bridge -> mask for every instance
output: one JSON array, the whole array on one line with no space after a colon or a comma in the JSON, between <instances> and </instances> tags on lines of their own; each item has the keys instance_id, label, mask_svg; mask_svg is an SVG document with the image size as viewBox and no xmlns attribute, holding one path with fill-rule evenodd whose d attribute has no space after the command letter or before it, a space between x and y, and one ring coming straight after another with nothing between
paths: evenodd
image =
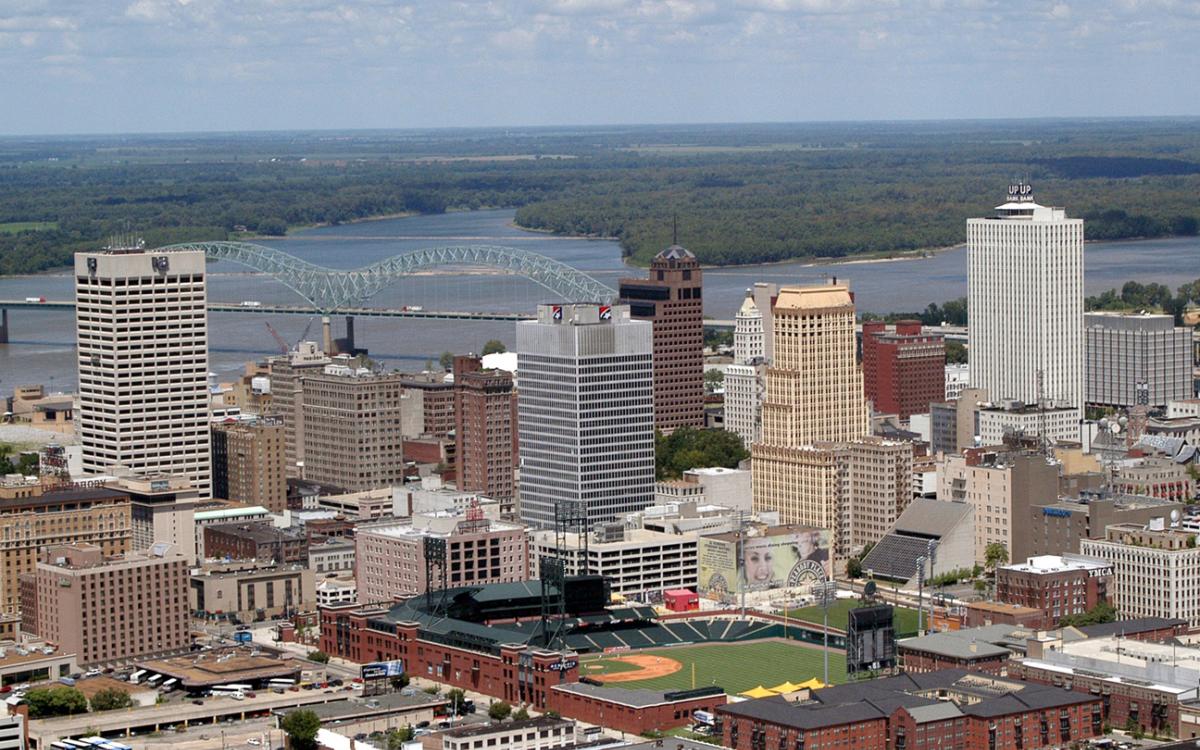
<instances>
[{"instance_id":1,"label":"bridge","mask_svg":"<svg viewBox=\"0 0 1200 750\"><path fill-rule=\"evenodd\" d=\"M393 317L469 321L518 321L532 318L532 313L428 311L418 307L386 308L367 307L362 304L386 287L427 269L450 266L483 267L526 278L551 292L558 300L607 302L617 297L617 291L564 263L539 254L511 247L492 245L455 245L429 248L393 256L361 268L349 270L332 269L311 263L274 248L246 242L207 241L176 244L145 251L149 254L191 251L202 251L208 259L238 263L270 276L302 297L307 305L244 303L209 303L209 312L320 315L325 319L328 340L328 317L334 313L346 316L348 333L353 330L353 317ZM24 300L0 300L0 344L8 341L8 309L51 309L74 308L74 302L28 298Z\"/></svg>"}]
</instances>

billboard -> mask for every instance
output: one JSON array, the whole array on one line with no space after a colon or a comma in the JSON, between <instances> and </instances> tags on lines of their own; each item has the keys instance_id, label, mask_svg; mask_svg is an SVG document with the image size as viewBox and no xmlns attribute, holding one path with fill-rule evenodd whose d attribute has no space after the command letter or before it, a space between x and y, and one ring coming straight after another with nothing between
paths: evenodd
<instances>
[{"instance_id":1,"label":"billboard","mask_svg":"<svg viewBox=\"0 0 1200 750\"><path fill-rule=\"evenodd\" d=\"M404 672L402 661L398 660L393 661L379 662L365 664L360 667L360 676L364 681L374 679L381 679L401 676Z\"/></svg>"},{"instance_id":2,"label":"billboard","mask_svg":"<svg viewBox=\"0 0 1200 750\"><path fill-rule=\"evenodd\" d=\"M893 619L893 608L889 605L872 605L853 609L848 612L846 643L847 674L853 675L865 671L889 670L896 665L895 638Z\"/></svg>"},{"instance_id":3,"label":"billboard","mask_svg":"<svg viewBox=\"0 0 1200 750\"><path fill-rule=\"evenodd\" d=\"M740 544L736 534L726 534L700 538L698 544L699 570L698 587L700 595L721 601L731 601L743 590L750 592L802 586L831 577L830 534L828 530L794 527L779 527L777 531L760 536L746 536Z\"/></svg>"}]
</instances>

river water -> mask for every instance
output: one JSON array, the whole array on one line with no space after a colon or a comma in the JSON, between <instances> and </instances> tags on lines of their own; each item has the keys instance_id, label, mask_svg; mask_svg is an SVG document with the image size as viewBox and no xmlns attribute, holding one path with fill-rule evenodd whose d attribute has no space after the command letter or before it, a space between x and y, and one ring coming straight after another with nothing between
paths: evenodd
<instances>
[{"instance_id":1,"label":"river water","mask_svg":"<svg viewBox=\"0 0 1200 750\"><path fill-rule=\"evenodd\" d=\"M617 242L557 237L523 231L512 226L513 210L491 210L383 220L308 230L287 238L262 242L309 261L332 268L357 268L396 254L434 246L457 244L499 244L534 251L566 263L615 288L620 277L645 273L622 265ZM705 270L705 314L718 319L732 319L746 288L758 281L811 284L832 275L851 284L860 312L912 311L966 295L966 250L960 247L928 258L887 262L856 262L816 265L801 262ZM531 311L538 302L549 301L550 293L520 277L498 276L465 269L446 269L409 278L379 293L368 304L382 307L421 306L428 310ZM499 339L511 346L515 336L513 323L432 321L389 318L361 318L356 321L357 341L388 367L417 371L444 351L478 351L488 339ZM54 390L73 390L75 383L73 311L10 310L10 344L0 346L0 393L8 395L17 383L44 383ZM1088 244L1086 252L1086 290L1091 295L1131 280L1166 283L1173 288L1200 276L1200 238ZM288 342L295 342L308 328L308 338L319 338L319 321L304 316L221 313L210 318L210 369L226 380L246 362L278 351L264 324L269 321ZM209 300L296 304L302 299L279 282L231 263L209 264ZM67 271L0 279L0 300L40 296L55 300L72 299L72 278Z\"/></svg>"}]
</instances>

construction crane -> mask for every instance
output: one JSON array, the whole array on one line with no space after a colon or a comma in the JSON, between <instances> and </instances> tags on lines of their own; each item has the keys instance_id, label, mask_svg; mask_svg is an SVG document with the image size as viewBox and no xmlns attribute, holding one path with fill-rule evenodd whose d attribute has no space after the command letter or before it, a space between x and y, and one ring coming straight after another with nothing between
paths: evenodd
<instances>
[{"instance_id":1,"label":"construction crane","mask_svg":"<svg viewBox=\"0 0 1200 750\"><path fill-rule=\"evenodd\" d=\"M297 346L306 339L313 324L317 319L316 315L309 318L304 329L300 336L297 340Z\"/></svg>"},{"instance_id":2,"label":"construction crane","mask_svg":"<svg viewBox=\"0 0 1200 750\"><path fill-rule=\"evenodd\" d=\"M276 342L279 347L281 354L287 355L290 349L283 337L274 329L269 322L265 322L266 327Z\"/></svg>"}]
</instances>

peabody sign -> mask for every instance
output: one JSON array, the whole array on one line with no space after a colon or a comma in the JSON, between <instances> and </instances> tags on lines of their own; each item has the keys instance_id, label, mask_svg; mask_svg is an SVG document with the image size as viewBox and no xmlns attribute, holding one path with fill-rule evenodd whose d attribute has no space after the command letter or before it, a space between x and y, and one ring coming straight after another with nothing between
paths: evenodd
<instances>
[{"instance_id":1,"label":"peabody sign","mask_svg":"<svg viewBox=\"0 0 1200 750\"><path fill-rule=\"evenodd\" d=\"M1030 202L1034 201L1031 184L1024 182L1020 182L1015 184L1010 184L1008 188L1008 198L1009 202Z\"/></svg>"}]
</instances>

